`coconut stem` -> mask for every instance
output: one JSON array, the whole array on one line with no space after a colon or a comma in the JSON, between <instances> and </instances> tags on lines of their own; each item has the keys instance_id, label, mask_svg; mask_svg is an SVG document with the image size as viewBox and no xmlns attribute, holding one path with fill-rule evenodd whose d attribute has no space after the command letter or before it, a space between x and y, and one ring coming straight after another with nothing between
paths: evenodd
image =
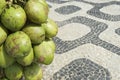
<instances>
[{"instance_id":1,"label":"coconut stem","mask_svg":"<svg viewBox=\"0 0 120 80\"><path fill-rule=\"evenodd\" d=\"M25 7L24 6L26 2L26 0L13 0L13 3L20 5L21 7Z\"/></svg>"},{"instance_id":2,"label":"coconut stem","mask_svg":"<svg viewBox=\"0 0 120 80\"><path fill-rule=\"evenodd\" d=\"M9 3L12 4L13 2L13 0L5 0Z\"/></svg>"},{"instance_id":3,"label":"coconut stem","mask_svg":"<svg viewBox=\"0 0 120 80\"><path fill-rule=\"evenodd\" d=\"M8 8L9 7L12 5L13 1L14 0L6 0Z\"/></svg>"}]
</instances>

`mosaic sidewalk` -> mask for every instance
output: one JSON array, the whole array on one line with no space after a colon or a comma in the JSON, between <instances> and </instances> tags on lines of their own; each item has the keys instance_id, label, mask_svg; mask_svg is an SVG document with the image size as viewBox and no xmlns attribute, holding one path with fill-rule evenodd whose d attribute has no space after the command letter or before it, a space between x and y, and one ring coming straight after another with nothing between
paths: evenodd
<instances>
[{"instance_id":1,"label":"mosaic sidewalk","mask_svg":"<svg viewBox=\"0 0 120 80\"><path fill-rule=\"evenodd\" d=\"M56 21L59 26L59 31L57 37L53 38L57 46L57 49L55 54L55 58L52 64L48 66L43 65L44 76L43 80L120 80L120 0L47 0L48 3L50 7L50 13L49 17Z\"/></svg>"}]
</instances>

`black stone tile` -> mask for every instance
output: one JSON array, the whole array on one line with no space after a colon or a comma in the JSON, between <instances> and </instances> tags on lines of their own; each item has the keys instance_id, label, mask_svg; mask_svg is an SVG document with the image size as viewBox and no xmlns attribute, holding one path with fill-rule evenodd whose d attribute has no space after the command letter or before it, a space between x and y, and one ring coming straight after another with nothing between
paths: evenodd
<instances>
[{"instance_id":1,"label":"black stone tile","mask_svg":"<svg viewBox=\"0 0 120 80\"><path fill-rule=\"evenodd\" d=\"M80 58L82 59L78 59L73 61L64 67L59 71L54 74L53 76L53 80L63 80L62 79L63 76L65 79L65 80L69 79L67 80L74 80L72 79L77 80L79 80L77 79L82 80L99 80L97 79L102 80L108 80L106 79L111 80L111 77L109 71L103 67L89 60L90 59ZM90 66L87 66L87 69L86 66L87 65L82 66L84 67L82 69L81 66L79 66L78 62L82 62L81 61L85 64L88 64L95 66L94 68ZM76 66L76 68L71 66L76 63L76 61L78 66ZM59 75L63 74L64 73L68 73L66 74L65 74L61 76ZM68 68L67 69L67 70L64 69ZM89 72L89 73L86 72L90 71ZM59 78L61 77L61 79ZM94 69L91 69L92 68ZM65 72L62 72L63 71Z\"/></svg>"},{"instance_id":2,"label":"black stone tile","mask_svg":"<svg viewBox=\"0 0 120 80\"><path fill-rule=\"evenodd\" d=\"M54 10L57 12L64 15L72 14L73 13L80 10L82 8L72 5L66 5L68 6L63 6L56 9Z\"/></svg>"}]
</instances>

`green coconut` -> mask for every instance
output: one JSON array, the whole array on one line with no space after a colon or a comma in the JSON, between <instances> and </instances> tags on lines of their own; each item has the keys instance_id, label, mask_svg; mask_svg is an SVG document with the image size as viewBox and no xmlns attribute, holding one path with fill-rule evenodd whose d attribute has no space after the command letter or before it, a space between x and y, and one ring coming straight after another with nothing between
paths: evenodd
<instances>
[{"instance_id":1,"label":"green coconut","mask_svg":"<svg viewBox=\"0 0 120 80\"><path fill-rule=\"evenodd\" d=\"M37 0L44 5L48 10L49 12L49 7L46 1L47 0Z\"/></svg>"},{"instance_id":2,"label":"green coconut","mask_svg":"<svg viewBox=\"0 0 120 80\"><path fill-rule=\"evenodd\" d=\"M6 4L6 0L0 0L0 16L1 14L4 9Z\"/></svg>"},{"instance_id":3,"label":"green coconut","mask_svg":"<svg viewBox=\"0 0 120 80\"><path fill-rule=\"evenodd\" d=\"M26 22L26 14L24 10L21 6L17 5L12 5L11 7L7 8L2 12L1 17L1 21L4 26L11 31L16 32L14 31L19 31L24 25Z\"/></svg>"},{"instance_id":4,"label":"green coconut","mask_svg":"<svg viewBox=\"0 0 120 80\"><path fill-rule=\"evenodd\" d=\"M27 66L31 64L33 62L34 56L33 49L32 47L30 53L26 56L24 57L16 58L17 62L23 66Z\"/></svg>"},{"instance_id":5,"label":"green coconut","mask_svg":"<svg viewBox=\"0 0 120 80\"><path fill-rule=\"evenodd\" d=\"M49 19L48 18L47 22L42 24L42 26L43 26L45 30L45 34L47 35L44 35L48 38L51 38L56 36L58 32L58 26L57 25L53 20Z\"/></svg>"},{"instance_id":6,"label":"green coconut","mask_svg":"<svg viewBox=\"0 0 120 80\"><path fill-rule=\"evenodd\" d=\"M23 70L21 66L18 64L16 63L6 68L5 69L5 73L6 77L10 80L17 80L21 79L21 78L23 75Z\"/></svg>"},{"instance_id":7,"label":"green coconut","mask_svg":"<svg viewBox=\"0 0 120 80\"><path fill-rule=\"evenodd\" d=\"M28 55L32 47L31 45L31 41L27 34L25 34L25 33L21 31L17 31L17 32L10 34L7 38L5 42L5 49L7 53L13 57L23 57Z\"/></svg>"},{"instance_id":8,"label":"green coconut","mask_svg":"<svg viewBox=\"0 0 120 80\"><path fill-rule=\"evenodd\" d=\"M31 65L24 68L24 74L25 80L41 80L43 75L42 73L42 69L40 68L39 64L33 63Z\"/></svg>"},{"instance_id":9,"label":"green coconut","mask_svg":"<svg viewBox=\"0 0 120 80\"><path fill-rule=\"evenodd\" d=\"M0 45L5 41L7 37L7 33L3 25L0 24Z\"/></svg>"},{"instance_id":10,"label":"green coconut","mask_svg":"<svg viewBox=\"0 0 120 80\"><path fill-rule=\"evenodd\" d=\"M55 49L56 47L54 42L50 39L46 39L46 40L41 43L42 44L36 45L33 47L35 56L35 61L39 63L42 63L47 65L51 64L54 58Z\"/></svg>"},{"instance_id":11,"label":"green coconut","mask_svg":"<svg viewBox=\"0 0 120 80\"><path fill-rule=\"evenodd\" d=\"M1 45L0 48L0 67L4 68L8 67L14 63L15 62L14 58L10 56L7 54L3 45Z\"/></svg>"},{"instance_id":12,"label":"green coconut","mask_svg":"<svg viewBox=\"0 0 120 80\"><path fill-rule=\"evenodd\" d=\"M32 44L38 44L42 42L45 38L45 31L43 27L39 25L33 24L29 24L25 26L26 27L21 30L24 32L30 37Z\"/></svg>"},{"instance_id":13,"label":"green coconut","mask_svg":"<svg viewBox=\"0 0 120 80\"><path fill-rule=\"evenodd\" d=\"M26 4L24 8L25 11L29 20L34 23L39 24L40 24L47 21L48 15L49 10L48 10L46 6L45 6L37 0L29 0ZM32 6L32 7L31 8L31 6Z\"/></svg>"}]
</instances>

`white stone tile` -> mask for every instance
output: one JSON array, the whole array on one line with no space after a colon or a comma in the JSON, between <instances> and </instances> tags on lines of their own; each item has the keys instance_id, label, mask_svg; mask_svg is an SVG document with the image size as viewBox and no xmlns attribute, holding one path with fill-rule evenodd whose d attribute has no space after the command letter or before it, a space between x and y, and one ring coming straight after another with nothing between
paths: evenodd
<instances>
[{"instance_id":1,"label":"white stone tile","mask_svg":"<svg viewBox=\"0 0 120 80\"><path fill-rule=\"evenodd\" d=\"M74 40L86 35L86 34L90 32L90 28L89 27L82 24L74 23L70 23L72 24L68 24L64 26L59 28L59 32L58 32L57 36L63 40Z\"/></svg>"},{"instance_id":2,"label":"white stone tile","mask_svg":"<svg viewBox=\"0 0 120 80\"><path fill-rule=\"evenodd\" d=\"M117 22L113 23L109 23L108 25L108 28L99 35L99 38L105 41L115 45L119 47L120 47L120 36L115 33L115 29L120 28L120 23L115 23Z\"/></svg>"},{"instance_id":3,"label":"white stone tile","mask_svg":"<svg viewBox=\"0 0 120 80\"><path fill-rule=\"evenodd\" d=\"M106 13L106 14L115 15L120 15L120 5L114 5L116 4L112 5L111 5L101 8L100 11Z\"/></svg>"}]
</instances>

